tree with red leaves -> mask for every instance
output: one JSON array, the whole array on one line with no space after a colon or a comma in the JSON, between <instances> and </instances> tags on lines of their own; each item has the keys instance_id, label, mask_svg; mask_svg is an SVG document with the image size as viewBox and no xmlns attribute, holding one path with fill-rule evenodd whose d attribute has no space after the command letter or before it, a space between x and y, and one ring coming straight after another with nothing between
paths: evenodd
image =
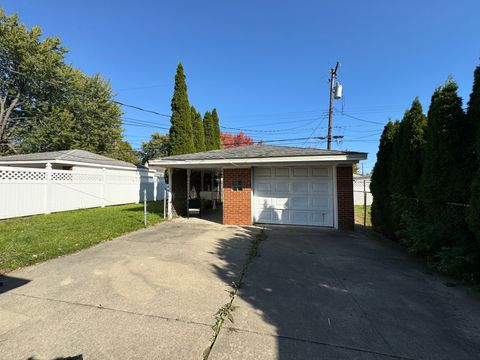
<instances>
[{"instance_id":1,"label":"tree with red leaves","mask_svg":"<svg viewBox=\"0 0 480 360\"><path fill-rule=\"evenodd\" d=\"M222 148L228 148L253 145L254 143L254 139L244 134L243 131L238 132L240 133L234 134L226 132L222 132L221 135Z\"/></svg>"}]
</instances>

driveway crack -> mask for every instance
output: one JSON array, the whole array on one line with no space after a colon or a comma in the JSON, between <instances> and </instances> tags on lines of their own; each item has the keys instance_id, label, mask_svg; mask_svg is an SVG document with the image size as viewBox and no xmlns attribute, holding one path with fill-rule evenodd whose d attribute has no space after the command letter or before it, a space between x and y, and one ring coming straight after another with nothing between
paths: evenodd
<instances>
[{"instance_id":1,"label":"driveway crack","mask_svg":"<svg viewBox=\"0 0 480 360\"><path fill-rule=\"evenodd\" d=\"M233 323L234 321L232 313L235 308L233 303L238 294L239 290L243 284L245 276L252 261L258 254L260 242L264 240L266 236L264 227L263 227L257 235L252 239L250 248L246 259L238 280L230 285L232 290L229 289L230 301L221 307L220 308L215 315L216 321L212 328L214 332L212 336L210 345L204 350L203 359L207 360L214 346L226 319Z\"/></svg>"}]
</instances>

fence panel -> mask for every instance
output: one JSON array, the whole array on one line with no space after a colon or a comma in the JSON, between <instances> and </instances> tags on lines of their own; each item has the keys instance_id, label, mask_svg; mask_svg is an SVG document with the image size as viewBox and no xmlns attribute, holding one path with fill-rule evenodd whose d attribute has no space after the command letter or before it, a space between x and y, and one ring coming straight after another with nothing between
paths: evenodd
<instances>
[{"instance_id":1,"label":"fence panel","mask_svg":"<svg viewBox=\"0 0 480 360\"><path fill-rule=\"evenodd\" d=\"M164 178L147 172L132 171L130 175L124 171L106 170L100 169L86 172L61 170L5 167L0 167L0 219L86 208L143 202L143 189L147 189L147 201L163 200Z\"/></svg>"},{"instance_id":2,"label":"fence panel","mask_svg":"<svg viewBox=\"0 0 480 360\"><path fill-rule=\"evenodd\" d=\"M353 181L354 199L354 204L357 205L364 205L365 200L364 199L364 193L366 193L366 205L371 205L373 200L372 193L371 195L370 188L370 180L358 179L354 179Z\"/></svg>"}]
</instances>

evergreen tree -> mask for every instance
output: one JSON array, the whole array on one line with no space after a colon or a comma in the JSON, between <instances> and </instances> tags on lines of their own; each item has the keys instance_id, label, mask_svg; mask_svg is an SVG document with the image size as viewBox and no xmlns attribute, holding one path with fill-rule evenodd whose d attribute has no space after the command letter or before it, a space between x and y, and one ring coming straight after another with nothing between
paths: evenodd
<instances>
[{"instance_id":1,"label":"evergreen tree","mask_svg":"<svg viewBox=\"0 0 480 360\"><path fill-rule=\"evenodd\" d=\"M214 150L218 148L217 143L215 139L215 133L212 114L208 111L204 114L203 123L205 138L205 146L207 151L210 150Z\"/></svg>"},{"instance_id":2,"label":"evergreen tree","mask_svg":"<svg viewBox=\"0 0 480 360\"><path fill-rule=\"evenodd\" d=\"M425 207L427 217L432 221L440 220L445 212L445 206L447 202L465 203L469 200L471 183L474 171L474 155L473 151L474 131L473 127L463 112L461 99L457 94L457 85L453 80L449 79L446 84L436 89L432 97L431 103L428 114L428 124L426 130L426 141L422 174L419 187L419 198Z\"/></svg>"},{"instance_id":3,"label":"evergreen tree","mask_svg":"<svg viewBox=\"0 0 480 360\"><path fill-rule=\"evenodd\" d=\"M212 111L212 116L214 132L214 138L216 149L220 149L221 147L221 134L219 122L219 118L215 107Z\"/></svg>"},{"instance_id":4,"label":"evergreen tree","mask_svg":"<svg viewBox=\"0 0 480 360\"><path fill-rule=\"evenodd\" d=\"M192 127L193 129L194 143L196 151L197 152L201 152L206 150L205 143L204 127L203 126L202 117L200 113L196 111L196 110L192 105L191 110Z\"/></svg>"},{"instance_id":5,"label":"evergreen tree","mask_svg":"<svg viewBox=\"0 0 480 360\"><path fill-rule=\"evenodd\" d=\"M391 198L389 183L390 182L391 166L394 142L398 132L399 125L398 121L393 122L389 121L384 128L383 132L380 139L379 149L377 153L377 160L372 173L371 180L370 189L373 196L373 201L371 209L372 223L375 228L388 233L389 227L390 204Z\"/></svg>"},{"instance_id":6,"label":"evergreen tree","mask_svg":"<svg viewBox=\"0 0 480 360\"><path fill-rule=\"evenodd\" d=\"M416 191L423 166L423 154L425 142L425 129L427 124L427 120L419 100L415 98L410 109L406 111L402 120L399 125L398 132L393 145L393 151L391 165L391 170L389 183L391 198L389 232L396 235L401 228L402 217L406 211L411 210L411 198L416 198Z\"/></svg>"},{"instance_id":7,"label":"evergreen tree","mask_svg":"<svg viewBox=\"0 0 480 360\"><path fill-rule=\"evenodd\" d=\"M471 190L470 207L469 218L468 218L470 230L474 233L477 239L480 240L480 66L477 66L474 73L474 79L472 92L468 104L467 115L468 119L476 128L476 160L477 172L473 182Z\"/></svg>"},{"instance_id":8,"label":"evergreen tree","mask_svg":"<svg viewBox=\"0 0 480 360\"><path fill-rule=\"evenodd\" d=\"M171 109L172 113L171 118L171 125L169 137L170 141L170 155L176 155L196 152L195 151L191 117L191 111L188 98L186 80L183 67L181 63L179 63L176 71L175 80L174 92L171 103Z\"/></svg>"},{"instance_id":9,"label":"evergreen tree","mask_svg":"<svg viewBox=\"0 0 480 360\"><path fill-rule=\"evenodd\" d=\"M423 165L423 154L425 142L425 131L427 124L427 119L423 112L421 104L418 98L415 98L410 109L406 111L402 120L399 125L398 132L394 145L394 149L392 158L392 169L390 185L392 194L398 194L407 197L416 197L415 190L418 184L421 174Z\"/></svg>"}]
</instances>

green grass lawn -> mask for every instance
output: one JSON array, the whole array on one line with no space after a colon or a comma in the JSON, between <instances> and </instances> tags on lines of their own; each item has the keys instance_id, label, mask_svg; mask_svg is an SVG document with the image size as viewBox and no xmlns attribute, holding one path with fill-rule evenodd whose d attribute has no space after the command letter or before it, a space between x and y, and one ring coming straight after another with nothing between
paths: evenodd
<instances>
[{"instance_id":1,"label":"green grass lawn","mask_svg":"<svg viewBox=\"0 0 480 360\"><path fill-rule=\"evenodd\" d=\"M103 208L85 209L58 213L3 220L0 221L0 273L29 265L74 252L144 227L143 204L131 204L127 205L115 206ZM153 225L163 220L163 202L149 202L147 208L147 225Z\"/></svg>"},{"instance_id":2,"label":"green grass lawn","mask_svg":"<svg viewBox=\"0 0 480 360\"><path fill-rule=\"evenodd\" d=\"M363 225L364 223L364 206L362 205L355 205L355 223ZM367 227L371 227L372 226L371 221L371 206L367 204L367 219L366 223Z\"/></svg>"}]
</instances>

